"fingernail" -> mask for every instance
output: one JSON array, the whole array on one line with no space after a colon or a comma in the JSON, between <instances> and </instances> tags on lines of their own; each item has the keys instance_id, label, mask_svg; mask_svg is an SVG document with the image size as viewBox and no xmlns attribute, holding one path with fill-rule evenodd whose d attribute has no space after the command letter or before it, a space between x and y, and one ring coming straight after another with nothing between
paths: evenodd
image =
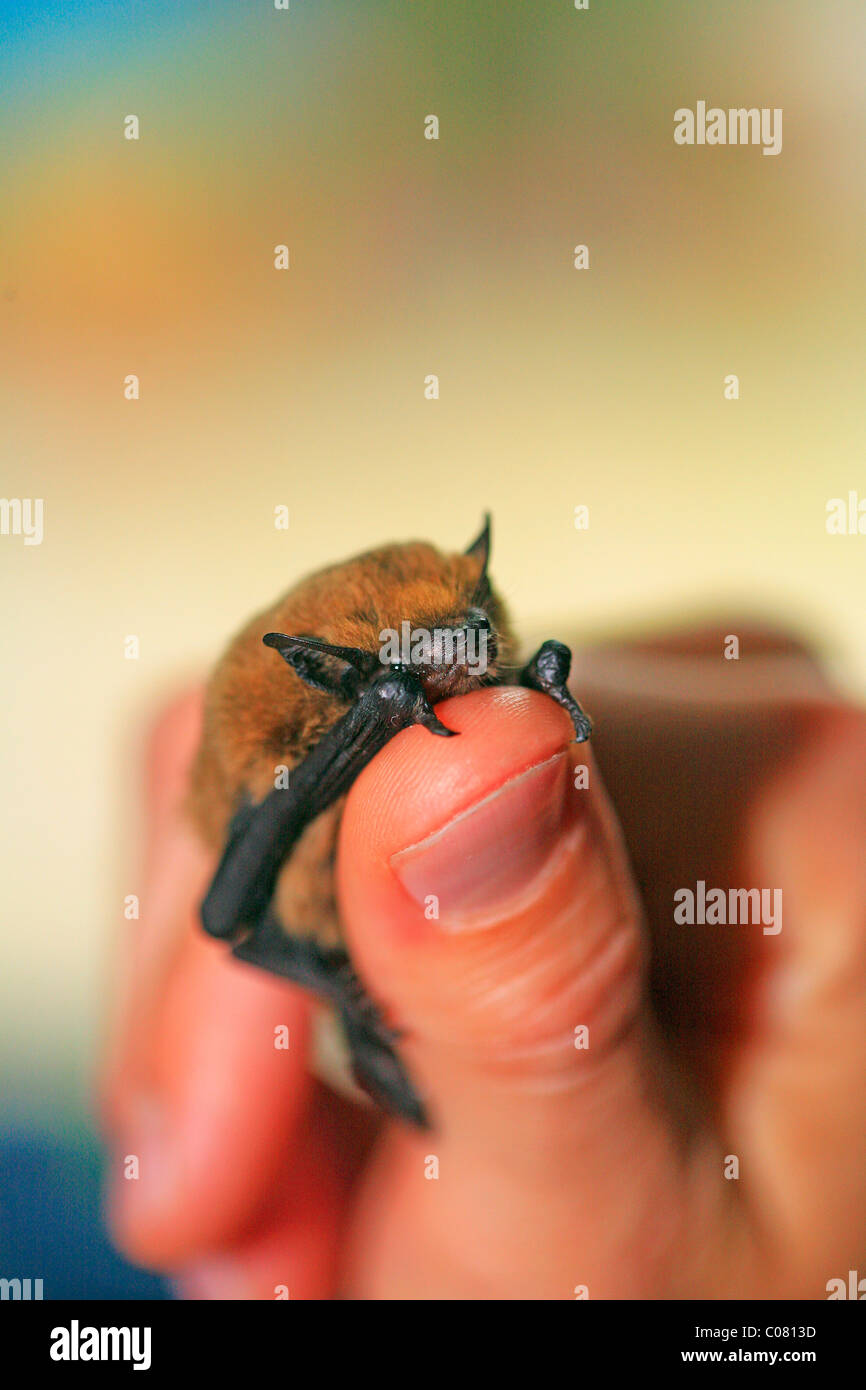
<instances>
[{"instance_id":1,"label":"fingernail","mask_svg":"<svg viewBox=\"0 0 866 1390\"><path fill-rule=\"evenodd\" d=\"M431 915L431 901L445 930L476 929L496 920L507 904L517 909L521 898L532 891L539 876L561 844L563 830L570 821L573 807L567 752L562 752L510 780L489 796L422 841L392 855L390 862L406 892Z\"/></svg>"}]
</instances>

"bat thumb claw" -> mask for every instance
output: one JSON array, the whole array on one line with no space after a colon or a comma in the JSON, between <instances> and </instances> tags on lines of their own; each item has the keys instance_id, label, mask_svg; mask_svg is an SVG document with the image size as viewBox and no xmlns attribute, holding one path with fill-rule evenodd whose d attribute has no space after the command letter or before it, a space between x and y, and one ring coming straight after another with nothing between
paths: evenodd
<instances>
[{"instance_id":1,"label":"bat thumb claw","mask_svg":"<svg viewBox=\"0 0 866 1390\"><path fill-rule=\"evenodd\" d=\"M453 730L444 725L438 718L432 709L428 709L421 714L416 722L422 725L432 733L445 737L451 737L456 735L459 731Z\"/></svg>"}]
</instances>

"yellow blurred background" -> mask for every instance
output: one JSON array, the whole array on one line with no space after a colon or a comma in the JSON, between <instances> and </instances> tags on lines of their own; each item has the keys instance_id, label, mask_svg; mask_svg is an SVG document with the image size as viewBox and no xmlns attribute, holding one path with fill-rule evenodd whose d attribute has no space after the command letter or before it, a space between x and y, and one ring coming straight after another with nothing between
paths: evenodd
<instances>
[{"instance_id":1,"label":"yellow blurred background","mask_svg":"<svg viewBox=\"0 0 866 1390\"><path fill-rule=\"evenodd\" d=\"M292 3L288 12L258 4L4 5L5 150L8 158L0 286L5 497L45 499L43 544L0 536L4 619L2 1052L7 1103L86 1107L125 894L137 892L141 735L159 702L204 673L236 626L307 571L384 541L422 538L463 549L489 507L495 524L492 571L528 644L551 635L588 642L709 616L785 623L818 644L850 693L866 691L866 536L827 535L827 500L866 490L864 400L864 40L863 3L596 3L579 12L570 4ZM673 112L699 102L784 109L783 150L675 145ZM576 245L589 247L589 269L574 269ZM274 269L277 245L289 247L289 270ZM729 373L740 377L739 400L723 395ZM140 377L140 399L124 398L129 374ZM127 636L139 637L140 659L124 659ZM123 136L128 115L139 117L140 139ZM574 529L578 505L589 507L589 529ZM439 140L424 138L429 114L439 117ZM277 506L289 507L289 529L274 528ZM439 377L439 399L425 398L428 375Z\"/></svg>"}]
</instances>

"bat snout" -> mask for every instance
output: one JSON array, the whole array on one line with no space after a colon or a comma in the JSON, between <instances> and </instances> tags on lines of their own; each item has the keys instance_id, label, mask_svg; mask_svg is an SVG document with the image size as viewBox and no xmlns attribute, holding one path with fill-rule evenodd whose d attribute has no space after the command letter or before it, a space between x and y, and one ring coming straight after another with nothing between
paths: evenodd
<instances>
[{"instance_id":1,"label":"bat snout","mask_svg":"<svg viewBox=\"0 0 866 1390\"><path fill-rule=\"evenodd\" d=\"M465 621L457 626L434 630L429 659L420 665L419 670L426 692L432 700L463 693L496 679L495 663L497 652L496 638L488 618L482 610L469 609Z\"/></svg>"}]
</instances>

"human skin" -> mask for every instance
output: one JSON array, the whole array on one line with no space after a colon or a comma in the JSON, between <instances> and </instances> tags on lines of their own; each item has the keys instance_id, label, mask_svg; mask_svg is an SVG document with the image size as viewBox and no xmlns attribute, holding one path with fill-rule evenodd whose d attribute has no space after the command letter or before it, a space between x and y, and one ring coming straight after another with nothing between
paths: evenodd
<instances>
[{"instance_id":1,"label":"human skin","mask_svg":"<svg viewBox=\"0 0 866 1390\"><path fill-rule=\"evenodd\" d=\"M197 907L215 865L180 812L201 721L201 692L179 698L158 719L146 752L148 833L142 913L118 953L114 1014L100 1088L110 1147L108 1213L115 1241L133 1261L170 1273L187 1298L303 1298L825 1298L827 1281L864 1266L866 1219L866 715L836 698L798 648L755 633L738 667L722 659L722 635L699 639L626 651L628 680L591 668L577 691L597 721L592 746L570 744L570 720L551 700L527 690L483 690L436 707L461 737L440 741L418 727L400 733L358 777L345 806L337 870L342 919L360 973L402 1032L401 1053L436 1122L423 1134L334 1095L309 1069L311 1000L292 985L234 961L198 927ZM783 930L766 935L760 925L675 925L674 891L703 879L709 887L782 888ZM574 787L573 765L589 767L589 787ZM123 1176L126 1156L139 1157L138 1179ZM280 1025L289 1027L289 1049L273 1046ZM429 894L439 898L439 919L424 914ZM579 1027L587 1027L589 1047L574 1046Z\"/></svg>"}]
</instances>

